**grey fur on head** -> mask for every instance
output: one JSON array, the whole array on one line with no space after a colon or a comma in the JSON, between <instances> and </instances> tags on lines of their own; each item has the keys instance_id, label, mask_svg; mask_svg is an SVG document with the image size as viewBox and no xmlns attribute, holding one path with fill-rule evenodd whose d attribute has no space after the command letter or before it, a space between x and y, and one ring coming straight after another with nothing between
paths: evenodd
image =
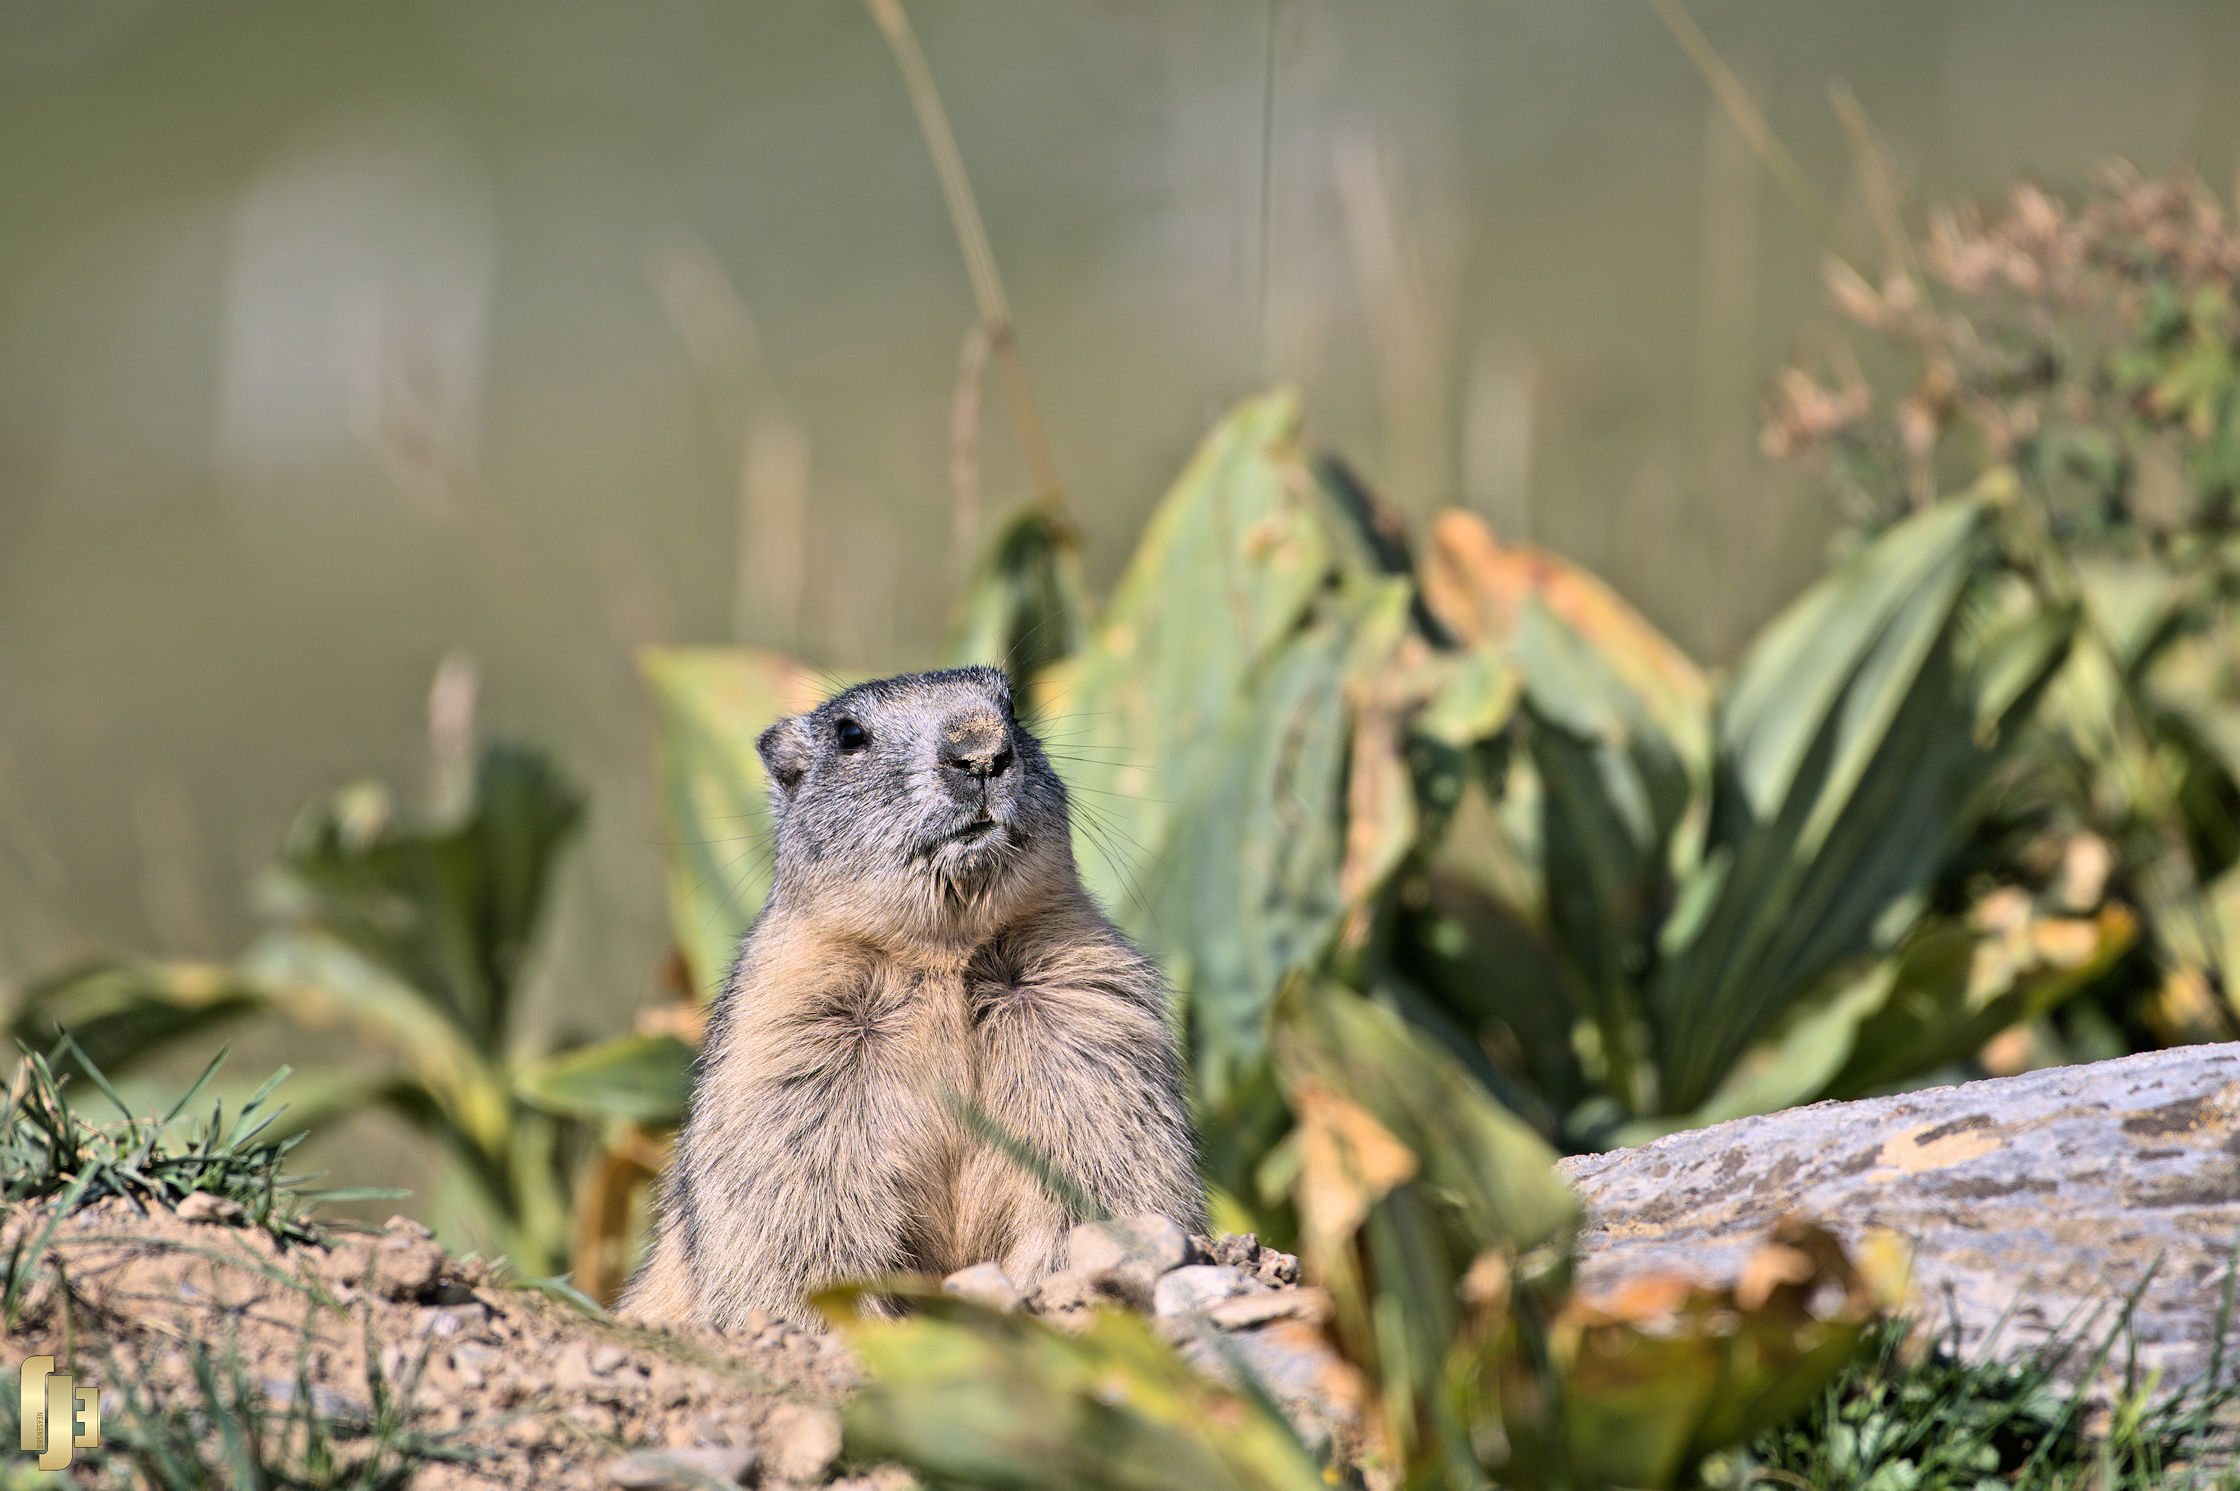
<instances>
[{"instance_id":1,"label":"grey fur on head","mask_svg":"<svg viewBox=\"0 0 2240 1491\"><path fill-rule=\"evenodd\" d=\"M830 901L864 934L951 943L1048 875L1074 873L1066 792L1034 736L1018 723L1007 676L992 667L966 667L875 681L851 687L809 713L780 720L762 732L757 744L770 779L778 893L795 902Z\"/></svg>"},{"instance_id":2,"label":"grey fur on head","mask_svg":"<svg viewBox=\"0 0 2240 1491\"><path fill-rule=\"evenodd\" d=\"M1002 672L967 667L862 684L763 732L758 745L772 782L776 883L707 1022L688 1120L663 1183L654 1247L619 1306L635 1317L737 1327L756 1309L810 1324L806 1294L831 1282L997 1262L1023 1288L1062 1264L1066 1230L1082 1218L1022 1165L983 1142L962 1117L972 1109L1071 1179L1079 1193L1115 1216L1157 1212L1202 1229L1205 1209L1164 988L1156 969L1094 905L1075 873L1065 791L1034 736L1020 725Z\"/></svg>"}]
</instances>

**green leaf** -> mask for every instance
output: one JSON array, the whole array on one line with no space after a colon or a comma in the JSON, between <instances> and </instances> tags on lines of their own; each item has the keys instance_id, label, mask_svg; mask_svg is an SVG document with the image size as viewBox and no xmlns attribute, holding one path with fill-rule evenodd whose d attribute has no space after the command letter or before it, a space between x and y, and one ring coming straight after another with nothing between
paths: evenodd
<instances>
[{"instance_id":1,"label":"green leaf","mask_svg":"<svg viewBox=\"0 0 2240 1491\"><path fill-rule=\"evenodd\" d=\"M1178 787L1184 807L1147 878L1153 907L1144 936L1155 954L1164 955L1189 997L1199 1082L1217 1102L1232 1090L1261 1050L1266 1010L1285 977L1321 959L1345 912L1338 879L1345 848L1344 797L1347 721L1343 697L1332 681L1342 676L1354 636L1342 617L1323 618L1274 658L1266 675L1236 699Z\"/></svg>"},{"instance_id":2,"label":"green leaf","mask_svg":"<svg viewBox=\"0 0 2240 1491\"><path fill-rule=\"evenodd\" d=\"M1780 614L1747 652L1718 711L1719 754L1732 776L1734 809L1768 820L1789 800L1808 755L1849 700L1843 756L1826 771L1831 784L1855 781L1878 736L1872 722L1895 714L1906 677L1934 645L1936 628L1955 603L1986 514L1980 502L1957 500L1930 508L1867 544Z\"/></svg>"},{"instance_id":3,"label":"green leaf","mask_svg":"<svg viewBox=\"0 0 2240 1491\"><path fill-rule=\"evenodd\" d=\"M400 821L386 793L372 784L346 789L300 814L266 889L276 911L343 941L429 1001L484 1051L502 1050L530 941L536 929L557 852L581 821L584 800L539 753L493 744L480 757L469 803L456 821L423 825Z\"/></svg>"},{"instance_id":4,"label":"green leaf","mask_svg":"<svg viewBox=\"0 0 2240 1491\"><path fill-rule=\"evenodd\" d=\"M1307 478L1296 444L1296 406L1289 397L1273 396L1245 403L1211 433L1154 514L1086 650L1042 678L1037 702L1054 757L1075 794L1076 810L1104 823L1125 855L1082 854L1083 875L1100 899L1139 931L1145 906L1133 896L1137 861L1156 862L1196 757L1228 720L1248 678L1300 623L1329 570L1329 544L1318 517L1303 495Z\"/></svg>"},{"instance_id":5,"label":"green leaf","mask_svg":"<svg viewBox=\"0 0 2240 1491\"><path fill-rule=\"evenodd\" d=\"M1043 674L1038 689L1040 728L1071 794L1079 863L1086 883L1106 909L1161 960L1204 1030L1202 1084L1217 1101L1258 1045L1258 1021L1284 970L1319 955L1339 912L1334 884L1342 842L1346 704L1337 687L1358 626L1387 586L1363 586L1345 601L1316 604L1332 574L1332 549L1296 439L1296 403L1281 394L1245 402L1214 430L1156 511L1086 650Z\"/></svg>"},{"instance_id":6,"label":"green leaf","mask_svg":"<svg viewBox=\"0 0 2240 1491\"><path fill-rule=\"evenodd\" d=\"M1998 683L1966 672L1959 603L1984 519L1980 503L1956 502L1928 510L1856 552L1779 618L1746 657L1721 711L1719 772L1704 863L1688 875L1721 875L1697 934L1658 967L1650 992L1662 1084L1656 1111L1682 1114L1703 1105L1737 1058L1796 1002L1840 967L1893 941L1945 856L1981 812L1976 796L2002 743L1978 738L1985 708L2024 695L2003 652L1986 653ZM2058 651L2041 645L2034 650L2043 677L2059 659Z\"/></svg>"},{"instance_id":7,"label":"green leaf","mask_svg":"<svg viewBox=\"0 0 2240 1491\"><path fill-rule=\"evenodd\" d=\"M1027 508L1006 525L965 594L944 658L949 665L984 664L1003 668L1011 678L1016 698L1032 700L1034 684L1044 669L1077 653L1085 643L1092 608L1081 568L1078 537L1065 517L1042 503Z\"/></svg>"},{"instance_id":8,"label":"green leaf","mask_svg":"<svg viewBox=\"0 0 2240 1491\"><path fill-rule=\"evenodd\" d=\"M1860 1026L1888 1002L1898 973L1896 957L1869 960L1864 967L1844 967L1794 1002L1769 1033L1735 1061L1703 1104L1686 1114L1637 1120L1615 1131L1607 1141L1621 1147L1647 1143L1666 1134L1797 1106L1828 1096L1828 1085L1856 1050Z\"/></svg>"},{"instance_id":9,"label":"green leaf","mask_svg":"<svg viewBox=\"0 0 2240 1491\"><path fill-rule=\"evenodd\" d=\"M662 819L669 842L669 908L673 935L684 957L694 989L705 999L720 991L738 942L761 908L770 886L768 788L755 743L760 733L778 718L815 707L827 691L822 680L789 658L746 648L648 648L639 662L654 699L659 729Z\"/></svg>"},{"instance_id":10,"label":"green leaf","mask_svg":"<svg viewBox=\"0 0 2240 1491\"><path fill-rule=\"evenodd\" d=\"M1521 680L1515 663L1492 649L1476 648L1464 653L1413 723L1415 734L1457 750L1487 742L1508 726L1521 699Z\"/></svg>"},{"instance_id":11,"label":"green leaf","mask_svg":"<svg viewBox=\"0 0 2240 1491\"><path fill-rule=\"evenodd\" d=\"M2122 906L2108 905L2092 920L2057 918L2030 921L2010 934L1988 936L1947 920L1926 923L1909 940L1893 972L1891 993L1859 1027L1848 1061L1829 1079L1820 1095L1831 1098L1863 1097L1890 1083L1974 1053L2001 1030L2042 1017L2103 973L2136 941L2137 921Z\"/></svg>"},{"instance_id":12,"label":"green leaf","mask_svg":"<svg viewBox=\"0 0 2240 1491\"><path fill-rule=\"evenodd\" d=\"M1674 838L1695 801L1684 760L1635 694L1585 639L1533 599L1526 600L1512 643L1533 728L1528 739L1543 791L1541 840L1550 926L1581 976L1601 1031L1611 1076L1627 1104L1637 1109L1650 1101L1632 1073L1646 1037L1636 991L1652 960L1659 922L1672 898Z\"/></svg>"},{"instance_id":13,"label":"green leaf","mask_svg":"<svg viewBox=\"0 0 2240 1491\"><path fill-rule=\"evenodd\" d=\"M121 1072L192 1037L270 1007L266 990L226 966L196 963L104 960L77 966L27 987L9 1025L13 1037L36 1050L51 1044L58 1026L66 1027L86 1055L106 1071Z\"/></svg>"},{"instance_id":14,"label":"green leaf","mask_svg":"<svg viewBox=\"0 0 2240 1491\"><path fill-rule=\"evenodd\" d=\"M1557 619L1599 659L1599 670L1615 680L1629 700L1629 710L1646 714L1696 780L1706 775L1710 754L1710 685L1699 668L1600 579L1557 554L1525 544L1503 544L1475 514L1452 508L1437 516L1421 578L1425 603L1448 633L1471 645L1502 651L1512 649L1529 610Z\"/></svg>"},{"instance_id":15,"label":"green leaf","mask_svg":"<svg viewBox=\"0 0 2240 1491\"><path fill-rule=\"evenodd\" d=\"M1066 1336L1024 1315L1003 1315L928 1291L912 1291L913 1315L900 1322L857 1317L843 1322L849 1342L870 1378L845 1409L846 1447L851 1459L899 1461L936 1486L1012 1491L1051 1485L1131 1491L1311 1491L1326 1484L1317 1465L1264 1395L1220 1386L1196 1372L1154 1334L1149 1321L1121 1312L1104 1312L1079 1336Z\"/></svg>"},{"instance_id":16,"label":"green leaf","mask_svg":"<svg viewBox=\"0 0 2240 1491\"><path fill-rule=\"evenodd\" d=\"M673 1035L633 1033L591 1045L573 1048L524 1066L515 1073L515 1091L525 1101L552 1114L593 1120L619 1118L646 1124L680 1123L691 1088L693 1049Z\"/></svg>"},{"instance_id":17,"label":"green leaf","mask_svg":"<svg viewBox=\"0 0 2240 1491\"><path fill-rule=\"evenodd\" d=\"M495 1068L496 1053L486 1054L422 995L348 941L319 931L279 931L259 939L237 964L239 975L261 989L270 1006L300 1026L313 1029L345 1028L373 1049L391 1056L410 1073L411 1083L470 1141L492 1152L504 1149L511 1120L506 1087ZM400 1101L394 1089L384 1089L384 1101Z\"/></svg>"}]
</instances>

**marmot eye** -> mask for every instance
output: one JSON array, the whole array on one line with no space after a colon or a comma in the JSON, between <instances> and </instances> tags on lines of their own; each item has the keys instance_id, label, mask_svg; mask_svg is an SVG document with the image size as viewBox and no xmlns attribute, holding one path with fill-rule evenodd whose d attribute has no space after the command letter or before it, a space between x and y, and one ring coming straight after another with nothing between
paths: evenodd
<instances>
[{"instance_id":1,"label":"marmot eye","mask_svg":"<svg viewBox=\"0 0 2240 1491\"><path fill-rule=\"evenodd\" d=\"M835 739L841 751L850 753L864 750L870 743L870 735L856 720L844 718L835 724Z\"/></svg>"}]
</instances>

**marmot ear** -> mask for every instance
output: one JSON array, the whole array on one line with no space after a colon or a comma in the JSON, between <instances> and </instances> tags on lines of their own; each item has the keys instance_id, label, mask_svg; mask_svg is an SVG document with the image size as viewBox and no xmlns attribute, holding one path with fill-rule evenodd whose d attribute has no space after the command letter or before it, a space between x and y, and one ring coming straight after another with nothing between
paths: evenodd
<instances>
[{"instance_id":1,"label":"marmot ear","mask_svg":"<svg viewBox=\"0 0 2240 1491\"><path fill-rule=\"evenodd\" d=\"M778 721L762 732L757 741L757 748L769 776L781 792L790 794L810 766L811 758L799 717L789 717Z\"/></svg>"}]
</instances>

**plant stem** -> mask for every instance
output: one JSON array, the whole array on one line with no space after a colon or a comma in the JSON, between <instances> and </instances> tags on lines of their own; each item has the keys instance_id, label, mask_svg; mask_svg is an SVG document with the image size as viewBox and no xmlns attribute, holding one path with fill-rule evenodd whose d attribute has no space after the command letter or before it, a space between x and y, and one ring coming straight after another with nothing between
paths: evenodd
<instances>
[{"instance_id":1,"label":"plant stem","mask_svg":"<svg viewBox=\"0 0 2240 1491\"><path fill-rule=\"evenodd\" d=\"M1734 124L1832 255L1850 264L1838 245L1831 214L1793 157L1772 130L1749 93L1678 0L1646 0L1712 90Z\"/></svg>"},{"instance_id":2,"label":"plant stem","mask_svg":"<svg viewBox=\"0 0 2240 1491\"><path fill-rule=\"evenodd\" d=\"M1063 508L1063 496L1015 337L1010 311L975 199L940 97L900 0L865 0L896 58L933 162L973 288L989 348L1001 367L1037 500L1055 509Z\"/></svg>"}]
</instances>

